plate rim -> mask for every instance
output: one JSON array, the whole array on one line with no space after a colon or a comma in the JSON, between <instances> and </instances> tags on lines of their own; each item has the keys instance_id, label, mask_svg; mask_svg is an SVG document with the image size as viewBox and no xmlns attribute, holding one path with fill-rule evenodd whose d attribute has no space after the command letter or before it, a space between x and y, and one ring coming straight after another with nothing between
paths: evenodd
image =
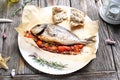
<instances>
[{"instance_id":1,"label":"plate rim","mask_svg":"<svg viewBox=\"0 0 120 80\"><path fill-rule=\"evenodd\" d=\"M24 52L20 47L20 40L21 36L19 34L18 36L18 44L20 52L25 61L32 67L37 70L44 73L55 75L63 75L72 73L81 69L87 65L91 60L92 60L94 59L89 60L82 68L76 69L75 70L63 73L51 73L50 71L46 72L42 70L38 69L32 65L31 64L28 60L26 60L25 56L23 52ZM96 38L95 51L94 53L96 53L98 49L99 45L99 36L97 31L96 36ZM61 6L64 7L68 7L70 6ZM54 6L49 6L52 7L56 7ZM71 8L73 8L73 7L69 7ZM47 8L49 7L44 7ZM60 5L59 7L61 7ZM76 9L76 8L75 7L75 9ZM77 8L77 10L78 10L78 9ZM43 67L44 67L44 66L43 65Z\"/></svg>"},{"instance_id":2,"label":"plate rim","mask_svg":"<svg viewBox=\"0 0 120 80\"><path fill-rule=\"evenodd\" d=\"M26 57L24 53L25 53L20 47L20 43L19 43L21 38L19 34L18 36L18 44L20 52L25 61L32 67L37 70L44 73L55 75L63 75L72 73L77 71L81 69L87 65L91 60L92 60L94 59L89 60L82 68L76 69L72 71L70 71L63 73L52 73L49 71L47 72L36 68L35 66L31 65L32 63L26 59ZM97 32L96 37L96 42L95 49L96 47L95 54L97 52L99 44L99 36ZM29 55L28 54L28 56L29 56ZM32 57L31 58L32 60ZM44 67L44 66L43 65L43 67Z\"/></svg>"}]
</instances>

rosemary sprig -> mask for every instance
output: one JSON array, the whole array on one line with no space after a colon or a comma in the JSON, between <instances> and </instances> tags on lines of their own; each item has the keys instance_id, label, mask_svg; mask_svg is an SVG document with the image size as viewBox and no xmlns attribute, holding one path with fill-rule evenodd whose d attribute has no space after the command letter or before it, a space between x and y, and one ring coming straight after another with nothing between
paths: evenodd
<instances>
[{"instance_id":1,"label":"rosemary sprig","mask_svg":"<svg viewBox=\"0 0 120 80\"><path fill-rule=\"evenodd\" d=\"M41 65L43 66L47 65L46 66L56 69L61 70L66 67L67 64L63 65L65 64L55 62L49 61L46 60L39 57L40 58L34 58L36 57L32 58Z\"/></svg>"},{"instance_id":2,"label":"rosemary sprig","mask_svg":"<svg viewBox=\"0 0 120 80\"><path fill-rule=\"evenodd\" d=\"M29 3L33 1L31 0L26 0L21 7L15 10L12 14L12 16L15 16L19 11L23 10L23 9L27 3Z\"/></svg>"}]
</instances>

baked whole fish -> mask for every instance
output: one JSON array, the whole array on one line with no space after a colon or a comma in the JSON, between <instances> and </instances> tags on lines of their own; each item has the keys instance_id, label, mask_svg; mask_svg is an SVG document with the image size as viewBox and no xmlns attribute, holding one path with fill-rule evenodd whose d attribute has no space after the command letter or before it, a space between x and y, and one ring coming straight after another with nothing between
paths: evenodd
<instances>
[{"instance_id":1,"label":"baked whole fish","mask_svg":"<svg viewBox=\"0 0 120 80\"><path fill-rule=\"evenodd\" d=\"M55 43L63 45L67 45L80 44L86 44L92 41L89 37L89 39L82 40L80 39L74 34L70 31L62 27L62 26L50 24L39 24L37 25L31 29L31 33L36 36L41 40L52 43L54 42Z\"/></svg>"}]
</instances>

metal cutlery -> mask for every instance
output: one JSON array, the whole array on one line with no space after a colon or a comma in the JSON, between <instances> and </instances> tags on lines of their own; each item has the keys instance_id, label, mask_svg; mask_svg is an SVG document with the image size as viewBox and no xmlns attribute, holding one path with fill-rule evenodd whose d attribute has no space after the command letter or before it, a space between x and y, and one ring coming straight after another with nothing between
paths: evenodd
<instances>
[{"instance_id":1,"label":"metal cutlery","mask_svg":"<svg viewBox=\"0 0 120 80\"><path fill-rule=\"evenodd\" d=\"M5 23L3 22L8 23L12 22L14 21L10 19L0 18L0 23Z\"/></svg>"}]
</instances>

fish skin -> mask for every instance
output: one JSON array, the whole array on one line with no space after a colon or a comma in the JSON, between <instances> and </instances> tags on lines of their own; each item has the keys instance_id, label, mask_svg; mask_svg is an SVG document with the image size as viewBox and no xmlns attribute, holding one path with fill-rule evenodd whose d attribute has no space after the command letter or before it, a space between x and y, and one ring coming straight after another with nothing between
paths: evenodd
<instances>
[{"instance_id":1,"label":"fish skin","mask_svg":"<svg viewBox=\"0 0 120 80\"><path fill-rule=\"evenodd\" d=\"M86 40L81 40L74 34L70 31L58 25L48 24L42 24L37 26L36 26L31 29L32 34L35 34L33 35L38 36L38 38L44 41L54 43L52 42L64 45L68 45L79 44L86 44L89 42Z\"/></svg>"},{"instance_id":2,"label":"fish skin","mask_svg":"<svg viewBox=\"0 0 120 80\"><path fill-rule=\"evenodd\" d=\"M31 32L35 35L41 34L39 33L42 32L47 26L47 24L41 25L37 24L39 25L37 25L34 27L33 28L32 30L31 28Z\"/></svg>"}]
</instances>

